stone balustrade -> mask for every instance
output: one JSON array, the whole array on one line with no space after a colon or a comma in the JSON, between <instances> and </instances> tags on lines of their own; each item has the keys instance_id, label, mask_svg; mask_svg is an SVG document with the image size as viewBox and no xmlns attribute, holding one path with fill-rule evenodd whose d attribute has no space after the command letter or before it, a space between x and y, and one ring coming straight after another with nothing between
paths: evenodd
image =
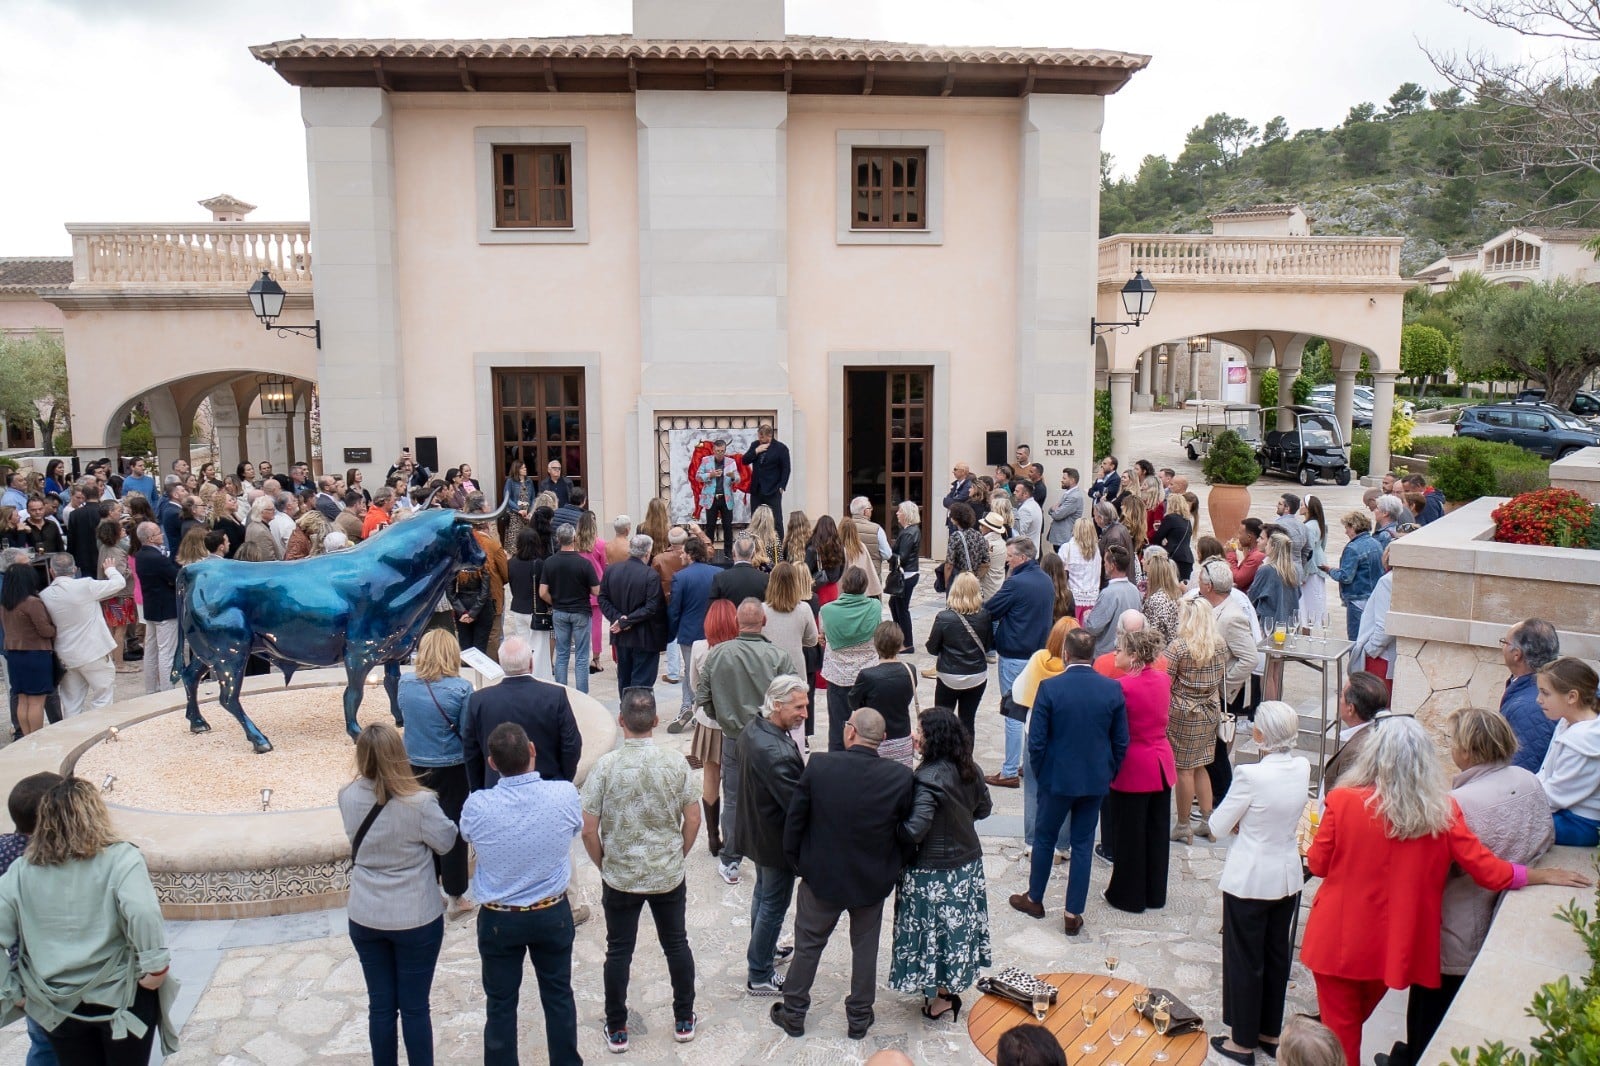
<instances>
[{"instance_id":1,"label":"stone balustrade","mask_svg":"<svg viewBox=\"0 0 1600 1066\"><path fill-rule=\"evenodd\" d=\"M1211 235L1120 234L1102 239L1099 244L1099 282L1120 284L1137 270L1159 284L1161 279L1228 279L1231 284L1243 279L1399 278L1402 238L1328 237L1219 237Z\"/></svg>"},{"instance_id":2,"label":"stone balustrade","mask_svg":"<svg viewBox=\"0 0 1600 1066\"><path fill-rule=\"evenodd\" d=\"M313 275L309 223L236 223L201 224L68 224L73 243L74 271L73 289L214 289L242 292L266 269L286 290L309 289Z\"/></svg>"}]
</instances>

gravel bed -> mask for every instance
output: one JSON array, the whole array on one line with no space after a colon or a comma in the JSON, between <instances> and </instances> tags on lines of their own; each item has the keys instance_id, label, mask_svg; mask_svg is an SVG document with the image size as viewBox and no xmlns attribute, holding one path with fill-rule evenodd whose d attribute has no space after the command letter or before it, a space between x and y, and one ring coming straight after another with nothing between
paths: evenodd
<instances>
[{"instance_id":1,"label":"gravel bed","mask_svg":"<svg viewBox=\"0 0 1600 1066\"><path fill-rule=\"evenodd\" d=\"M109 773L116 779L107 800L115 806L180 813L237 813L261 810L261 788L271 788L270 810L279 811L333 806L340 787L353 777L353 746L343 729L342 686L253 694L245 698L247 712L274 745L274 752L256 756L237 722L214 702L202 703L202 712L213 729L209 734L191 735L181 709L120 730L117 741L104 741L87 750L78 761L75 773L98 783ZM387 699L381 689L369 690L360 714L363 724L387 717Z\"/></svg>"}]
</instances>

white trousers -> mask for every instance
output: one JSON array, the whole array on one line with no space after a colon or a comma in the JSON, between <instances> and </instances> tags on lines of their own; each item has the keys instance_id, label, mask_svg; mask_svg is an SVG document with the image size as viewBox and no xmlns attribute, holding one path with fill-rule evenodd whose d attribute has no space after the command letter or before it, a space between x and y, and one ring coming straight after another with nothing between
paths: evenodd
<instances>
[{"instance_id":1,"label":"white trousers","mask_svg":"<svg viewBox=\"0 0 1600 1066\"><path fill-rule=\"evenodd\" d=\"M1327 612L1327 599L1326 576L1319 572L1307 579L1301 591L1299 609L1302 625L1316 626Z\"/></svg>"},{"instance_id":2,"label":"white trousers","mask_svg":"<svg viewBox=\"0 0 1600 1066\"><path fill-rule=\"evenodd\" d=\"M86 709L100 709L112 704L114 694L115 670L109 653L99 659L65 671L58 688L63 718L74 716Z\"/></svg>"},{"instance_id":3,"label":"white trousers","mask_svg":"<svg viewBox=\"0 0 1600 1066\"><path fill-rule=\"evenodd\" d=\"M171 673L178 636L178 619L156 622L146 621L144 645L144 676L146 694L172 689Z\"/></svg>"}]
</instances>

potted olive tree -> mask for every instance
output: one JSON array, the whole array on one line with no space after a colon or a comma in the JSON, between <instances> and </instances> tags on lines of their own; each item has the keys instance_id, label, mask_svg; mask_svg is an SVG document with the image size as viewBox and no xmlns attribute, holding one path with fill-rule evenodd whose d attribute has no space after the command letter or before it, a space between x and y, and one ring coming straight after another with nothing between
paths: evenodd
<instances>
[{"instance_id":1,"label":"potted olive tree","mask_svg":"<svg viewBox=\"0 0 1600 1066\"><path fill-rule=\"evenodd\" d=\"M1226 430L1217 436L1202 462L1202 472L1211 488L1208 496L1207 507L1213 534L1223 541L1232 536L1249 512L1251 499L1248 487L1260 476L1261 469L1253 450L1234 430Z\"/></svg>"}]
</instances>

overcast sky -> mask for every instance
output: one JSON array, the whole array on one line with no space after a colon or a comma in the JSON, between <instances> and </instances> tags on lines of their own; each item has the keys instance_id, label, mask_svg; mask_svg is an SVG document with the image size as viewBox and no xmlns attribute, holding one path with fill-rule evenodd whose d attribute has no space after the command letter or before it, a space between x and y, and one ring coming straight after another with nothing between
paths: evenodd
<instances>
[{"instance_id":1,"label":"overcast sky","mask_svg":"<svg viewBox=\"0 0 1600 1066\"><path fill-rule=\"evenodd\" d=\"M194 202L225 191L260 206L253 218L274 221L307 218L303 133L295 90L248 54L246 46L303 35L311 37L495 37L628 32L632 20L630 0L278 0L266 4L221 0L0 0L0 142L7 146L0 172L0 255L69 255L66 221L202 221L208 217ZM1243 115L1258 125L1281 113L1293 129L1336 126L1352 103L1384 100L1404 80L1440 87L1421 46L1517 53L1519 40L1492 33L1442 0L1175 0L1087 4L1080 0L788 0L788 32L931 43L1099 47L1151 54L1153 63L1108 103L1104 145L1130 173L1147 153L1177 154L1187 130L1215 111Z\"/></svg>"}]
</instances>

